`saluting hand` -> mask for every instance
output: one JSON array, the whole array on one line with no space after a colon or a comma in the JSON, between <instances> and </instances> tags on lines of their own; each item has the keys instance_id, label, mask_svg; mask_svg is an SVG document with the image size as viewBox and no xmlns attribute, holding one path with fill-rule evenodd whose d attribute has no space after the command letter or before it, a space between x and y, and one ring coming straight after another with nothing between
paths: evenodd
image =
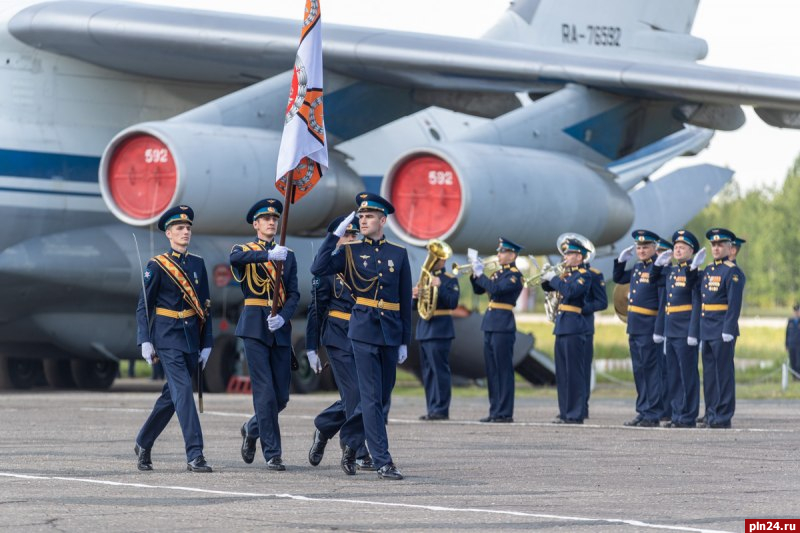
<instances>
[{"instance_id":1,"label":"saluting hand","mask_svg":"<svg viewBox=\"0 0 800 533\"><path fill-rule=\"evenodd\" d=\"M342 237L346 231L348 227L354 219L356 215L356 211L352 211L337 227L334 231L333 234L338 237Z\"/></svg>"},{"instance_id":2,"label":"saluting hand","mask_svg":"<svg viewBox=\"0 0 800 533\"><path fill-rule=\"evenodd\" d=\"M635 245L632 245L622 250L618 258L618 262L623 263L628 261L632 257L634 253Z\"/></svg>"},{"instance_id":3,"label":"saluting hand","mask_svg":"<svg viewBox=\"0 0 800 533\"><path fill-rule=\"evenodd\" d=\"M658 255L658 256L654 262L656 266L665 266L669 263L671 259L673 254L673 250L667 250Z\"/></svg>"},{"instance_id":4,"label":"saluting hand","mask_svg":"<svg viewBox=\"0 0 800 533\"><path fill-rule=\"evenodd\" d=\"M705 261L706 253L706 249L702 248L694 257L692 260L690 267L691 270L695 270Z\"/></svg>"}]
</instances>

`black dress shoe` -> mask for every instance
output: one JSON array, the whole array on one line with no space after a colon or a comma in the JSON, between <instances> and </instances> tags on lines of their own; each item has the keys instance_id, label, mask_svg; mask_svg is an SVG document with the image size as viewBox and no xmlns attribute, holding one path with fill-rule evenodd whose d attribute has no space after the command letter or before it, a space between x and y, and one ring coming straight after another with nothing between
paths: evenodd
<instances>
[{"instance_id":1,"label":"black dress shoe","mask_svg":"<svg viewBox=\"0 0 800 533\"><path fill-rule=\"evenodd\" d=\"M212 468L206 461L202 455L200 455L188 463L187 464L187 470L192 471L190 472L208 473L212 472Z\"/></svg>"},{"instance_id":2,"label":"black dress shoe","mask_svg":"<svg viewBox=\"0 0 800 533\"><path fill-rule=\"evenodd\" d=\"M707 423L707 415L703 415L702 417L698 417L695 422L699 424L703 423Z\"/></svg>"},{"instance_id":3,"label":"black dress shoe","mask_svg":"<svg viewBox=\"0 0 800 533\"><path fill-rule=\"evenodd\" d=\"M684 423L678 422L672 422L668 425L664 427L675 428L694 428L695 424Z\"/></svg>"},{"instance_id":4,"label":"black dress shoe","mask_svg":"<svg viewBox=\"0 0 800 533\"><path fill-rule=\"evenodd\" d=\"M313 466L317 466L321 461L323 457L326 445L327 445L328 439L324 437L318 429L316 429L314 435L312 445L309 451L308 456L309 463Z\"/></svg>"},{"instance_id":5,"label":"black dress shoe","mask_svg":"<svg viewBox=\"0 0 800 533\"><path fill-rule=\"evenodd\" d=\"M624 426L634 427L638 426L643 419L638 416L633 419L629 421L624 422Z\"/></svg>"},{"instance_id":6,"label":"black dress shoe","mask_svg":"<svg viewBox=\"0 0 800 533\"><path fill-rule=\"evenodd\" d=\"M732 423L729 422L725 423L713 423L709 424L709 427L713 429L729 429L731 428L731 424Z\"/></svg>"},{"instance_id":7,"label":"black dress shoe","mask_svg":"<svg viewBox=\"0 0 800 533\"><path fill-rule=\"evenodd\" d=\"M429 415L425 414L427 415L423 415L419 416L419 420L429 420Z\"/></svg>"},{"instance_id":8,"label":"black dress shoe","mask_svg":"<svg viewBox=\"0 0 800 533\"><path fill-rule=\"evenodd\" d=\"M381 479L396 480L402 480L403 476L392 462L384 466L377 470L378 475Z\"/></svg>"},{"instance_id":9,"label":"black dress shoe","mask_svg":"<svg viewBox=\"0 0 800 533\"><path fill-rule=\"evenodd\" d=\"M280 456L275 456L267 461L267 469L275 471L283 471L286 469Z\"/></svg>"},{"instance_id":10,"label":"black dress shoe","mask_svg":"<svg viewBox=\"0 0 800 533\"><path fill-rule=\"evenodd\" d=\"M440 421L449 420L449 418L447 415L439 414L428 414L430 415L425 415L427 416L426 420L431 421Z\"/></svg>"},{"instance_id":11,"label":"black dress shoe","mask_svg":"<svg viewBox=\"0 0 800 533\"><path fill-rule=\"evenodd\" d=\"M371 458L368 454L366 457L360 458L356 460L356 465L358 470L373 471L377 470Z\"/></svg>"},{"instance_id":12,"label":"black dress shoe","mask_svg":"<svg viewBox=\"0 0 800 533\"><path fill-rule=\"evenodd\" d=\"M489 423L494 421L494 418L490 416L488 416L483 418L482 418L478 421L484 423Z\"/></svg>"},{"instance_id":13,"label":"black dress shoe","mask_svg":"<svg viewBox=\"0 0 800 533\"><path fill-rule=\"evenodd\" d=\"M348 475L356 475L356 451L348 446L345 446L340 464L343 471Z\"/></svg>"},{"instance_id":14,"label":"black dress shoe","mask_svg":"<svg viewBox=\"0 0 800 533\"><path fill-rule=\"evenodd\" d=\"M243 440L241 448L241 456L245 463L250 464L254 461L257 438L248 436L246 424L245 422L240 430Z\"/></svg>"},{"instance_id":15,"label":"black dress shoe","mask_svg":"<svg viewBox=\"0 0 800 533\"><path fill-rule=\"evenodd\" d=\"M151 450L142 448L136 443L134 449L134 451L137 456L137 466L138 470L143 471L152 471L153 469L151 459Z\"/></svg>"},{"instance_id":16,"label":"black dress shoe","mask_svg":"<svg viewBox=\"0 0 800 533\"><path fill-rule=\"evenodd\" d=\"M489 422L494 423L512 423L514 422L513 417L494 417L496 418L492 418Z\"/></svg>"},{"instance_id":17,"label":"black dress shoe","mask_svg":"<svg viewBox=\"0 0 800 533\"><path fill-rule=\"evenodd\" d=\"M655 420L643 419L638 422L637 426L640 427L659 427L660 423L659 424L659 420Z\"/></svg>"},{"instance_id":18,"label":"black dress shoe","mask_svg":"<svg viewBox=\"0 0 800 533\"><path fill-rule=\"evenodd\" d=\"M556 424L565 424L567 423L565 419L558 417L557 417L551 421L551 423Z\"/></svg>"}]
</instances>

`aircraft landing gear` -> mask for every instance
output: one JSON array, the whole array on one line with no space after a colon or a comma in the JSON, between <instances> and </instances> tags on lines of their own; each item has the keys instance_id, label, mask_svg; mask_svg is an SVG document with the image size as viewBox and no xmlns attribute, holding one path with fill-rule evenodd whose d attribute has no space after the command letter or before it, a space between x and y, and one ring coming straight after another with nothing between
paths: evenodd
<instances>
[{"instance_id":1,"label":"aircraft landing gear","mask_svg":"<svg viewBox=\"0 0 800 533\"><path fill-rule=\"evenodd\" d=\"M77 387L81 389L101 390L108 389L112 384L116 378L119 367L119 363L109 360L96 360L74 359L70 361L70 365L72 376Z\"/></svg>"},{"instance_id":2,"label":"aircraft landing gear","mask_svg":"<svg viewBox=\"0 0 800 533\"><path fill-rule=\"evenodd\" d=\"M0 356L0 389L6 389L10 388L19 389L28 389L35 386L44 384L44 377L41 359L29 358L20 358L4 356Z\"/></svg>"}]
</instances>

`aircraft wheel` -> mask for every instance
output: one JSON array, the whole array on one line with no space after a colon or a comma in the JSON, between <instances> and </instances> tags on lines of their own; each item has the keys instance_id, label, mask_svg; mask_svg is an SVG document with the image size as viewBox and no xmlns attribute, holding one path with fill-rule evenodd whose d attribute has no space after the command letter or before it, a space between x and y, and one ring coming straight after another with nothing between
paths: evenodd
<instances>
[{"instance_id":1,"label":"aircraft wheel","mask_svg":"<svg viewBox=\"0 0 800 533\"><path fill-rule=\"evenodd\" d=\"M39 384L43 381L42 359L20 358L0 356L0 388L28 389Z\"/></svg>"},{"instance_id":2,"label":"aircraft wheel","mask_svg":"<svg viewBox=\"0 0 800 533\"><path fill-rule=\"evenodd\" d=\"M76 385L72 375L69 359L50 358L43 360L43 371L48 384L53 388L58 389L74 389Z\"/></svg>"},{"instance_id":3,"label":"aircraft wheel","mask_svg":"<svg viewBox=\"0 0 800 533\"><path fill-rule=\"evenodd\" d=\"M239 354L237 348L237 337L230 335L217 336L208 362L204 371L205 385L207 391L212 392L226 392L229 380L236 372L239 359Z\"/></svg>"},{"instance_id":4,"label":"aircraft wheel","mask_svg":"<svg viewBox=\"0 0 800 533\"><path fill-rule=\"evenodd\" d=\"M110 388L117 376L119 368L119 363L111 360L94 360L74 359L70 361L71 374L78 389L102 390Z\"/></svg>"}]
</instances>

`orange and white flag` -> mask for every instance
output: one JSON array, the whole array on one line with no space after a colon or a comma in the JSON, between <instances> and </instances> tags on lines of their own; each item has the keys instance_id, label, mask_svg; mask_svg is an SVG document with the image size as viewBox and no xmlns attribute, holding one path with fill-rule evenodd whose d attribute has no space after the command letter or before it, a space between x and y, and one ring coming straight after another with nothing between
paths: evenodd
<instances>
[{"instance_id":1,"label":"orange and white flag","mask_svg":"<svg viewBox=\"0 0 800 533\"><path fill-rule=\"evenodd\" d=\"M323 113L323 72L320 0L306 0L305 13L299 48L297 53L282 138L277 163L276 186L284 195L288 177L295 185L293 196L289 199L293 203L308 193L319 180L328 167L328 158Z\"/></svg>"}]
</instances>

